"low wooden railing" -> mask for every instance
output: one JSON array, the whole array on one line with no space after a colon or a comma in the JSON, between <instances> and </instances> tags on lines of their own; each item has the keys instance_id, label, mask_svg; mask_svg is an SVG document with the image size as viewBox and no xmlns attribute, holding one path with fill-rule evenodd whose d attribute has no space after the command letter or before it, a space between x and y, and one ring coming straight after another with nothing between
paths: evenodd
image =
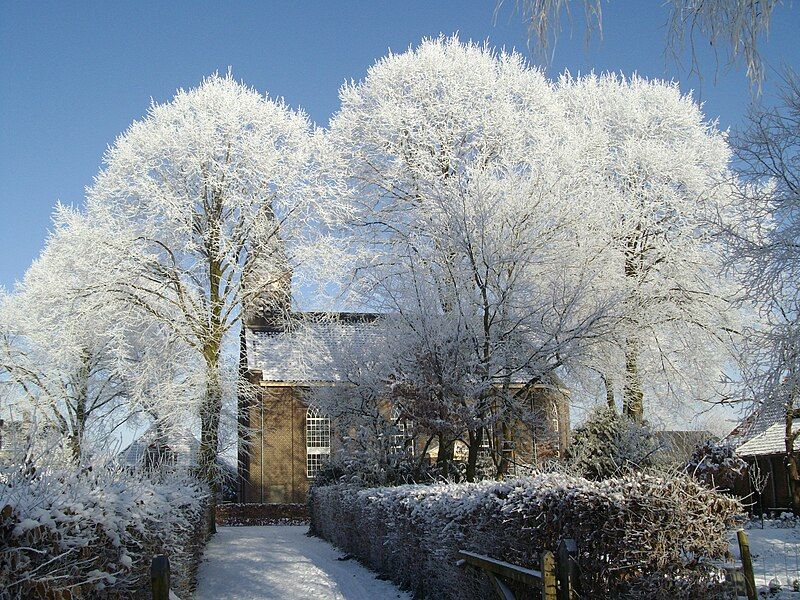
<instances>
[{"instance_id":1,"label":"low wooden railing","mask_svg":"<svg viewBox=\"0 0 800 600\"><path fill-rule=\"evenodd\" d=\"M546 551L540 554L540 570L530 569L468 551L459 551L459 566L469 565L482 570L487 574L498 596L503 600L515 600L515 596L507 582L515 582L528 588L540 590L542 600L574 600L577 596L578 585L577 550L574 540L562 540L558 548L558 561L552 552Z\"/></svg>"},{"instance_id":2,"label":"low wooden railing","mask_svg":"<svg viewBox=\"0 0 800 600\"><path fill-rule=\"evenodd\" d=\"M570 538L560 541L557 559L552 552L546 551L540 554L540 570L530 569L468 551L459 551L459 566L468 565L483 570L488 576L498 596L503 600L516 600L514 595L507 582L514 582L530 589L539 589L543 600L574 600L580 597L576 542ZM741 561L739 565L721 565L728 583L737 598L740 592L749 600L758 600L748 537L745 531L740 529L736 532Z\"/></svg>"}]
</instances>

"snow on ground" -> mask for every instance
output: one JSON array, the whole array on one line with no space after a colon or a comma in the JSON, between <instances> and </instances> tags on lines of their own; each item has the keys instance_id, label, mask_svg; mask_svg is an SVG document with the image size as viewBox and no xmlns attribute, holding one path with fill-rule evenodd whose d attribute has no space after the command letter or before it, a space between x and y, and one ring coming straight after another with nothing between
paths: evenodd
<instances>
[{"instance_id":1,"label":"snow on ground","mask_svg":"<svg viewBox=\"0 0 800 600\"><path fill-rule=\"evenodd\" d=\"M780 597L795 600L800 600L800 592L792 592L792 582L800 579L800 527L781 527L779 521L766 521L764 530L755 523L745 530L748 536L753 564L753 568L756 585L762 593L766 592L771 582L777 579L780 583L782 592ZM738 544L733 534L731 545L731 551L736 559L740 561ZM768 598L775 598L775 595L767 595Z\"/></svg>"},{"instance_id":2,"label":"snow on ground","mask_svg":"<svg viewBox=\"0 0 800 600\"><path fill-rule=\"evenodd\" d=\"M230 600L294 600L317 599L353 600L410 599L409 595L401 591L390 582L378 580L373 573L353 559L341 561L342 553L321 539L307 536L308 526L246 526L242 527L221 527L207 546L198 577L196 600L209 600L223 598Z\"/></svg>"}]
</instances>

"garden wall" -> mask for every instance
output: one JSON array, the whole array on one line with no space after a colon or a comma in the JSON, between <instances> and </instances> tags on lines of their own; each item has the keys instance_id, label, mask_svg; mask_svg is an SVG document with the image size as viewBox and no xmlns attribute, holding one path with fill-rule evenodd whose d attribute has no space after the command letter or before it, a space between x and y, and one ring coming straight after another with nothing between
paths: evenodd
<instances>
[{"instance_id":1,"label":"garden wall","mask_svg":"<svg viewBox=\"0 0 800 600\"><path fill-rule=\"evenodd\" d=\"M271 504L249 503L224 503L216 506L217 524L227 526L300 525L309 523L308 508L306 504Z\"/></svg>"},{"instance_id":2,"label":"garden wall","mask_svg":"<svg viewBox=\"0 0 800 600\"><path fill-rule=\"evenodd\" d=\"M718 572L706 562L723 557L729 548L725 533L738 519L742 509L738 501L725 497L685 477L666 479L645 474L597 482L556 474L541 474L530 478L473 484L409 485L392 488L356 489L343 484L313 488L310 498L312 531L421 598L461 598L465 600L489 597L488 582L468 568L456 566L458 549L468 550L530 568L538 568L538 556L542 550L555 551L561 538L574 538L578 547L581 587L586 598L700 598L712 594Z\"/></svg>"}]
</instances>

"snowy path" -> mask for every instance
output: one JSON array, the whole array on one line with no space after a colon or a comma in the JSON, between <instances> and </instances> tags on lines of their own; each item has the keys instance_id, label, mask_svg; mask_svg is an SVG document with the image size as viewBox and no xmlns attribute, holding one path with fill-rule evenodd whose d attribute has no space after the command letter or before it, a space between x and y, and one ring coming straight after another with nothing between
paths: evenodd
<instances>
[{"instance_id":1,"label":"snowy path","mask_svg":"<svg viewBox=\"0 0 800 600\"><path fill-rule=\"evenodd\" d=\"M206 549L203 563L200 568L196 600L224 599L229 600L291 600L320 599L353 600L408 599L411 597L400 591L390 582L377 580L374 574L354 560L337 561L343 554L323 540L306 536L308 526L265 526L261 527L220 527Z\"/></svg>"}]
</instances>

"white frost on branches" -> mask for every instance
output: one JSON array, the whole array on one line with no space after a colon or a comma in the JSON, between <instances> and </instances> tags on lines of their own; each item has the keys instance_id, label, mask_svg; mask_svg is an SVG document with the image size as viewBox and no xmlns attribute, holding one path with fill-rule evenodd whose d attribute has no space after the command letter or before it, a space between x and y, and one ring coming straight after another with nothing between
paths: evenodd
<instances>
[{"instance_id":1,"label":"white frost on branches","mask_svg":"<svg viewBox=\"0 0 800 600\"><path fill-rule=\"evenodd\" d=\"M733 199L729 170L730 152L724 134L708 121L691 95L683 95L676 85L634 77L626 79L613 75L578 77L563 76L559 83L559 98L566 104L571 125L579 130L590 156L587 178L594 192L583 196L593 223L584 231L605 250L592 267L603 272L604 292L615 298L613 334L605 339L587 364L605 384L608 400L621 395L625 413L636 419L642 419L644 396L662 406L683 407L726 397L725 370L733 358L730 352L735 335L741 330L741 316L731 303L737 291L735 279L723 275L724 246L716 234L715 222L719 214L729 218Z\"/></svg>"},{"instance_id":2,"label":"white frost on branches","mask_svg":"<svg viewBox=\"0 0 800 600\"><path fill-rule=\"evenodd\" d=\"M307 188L313 143L308 117L227 77L213 75L192 91L180 90L171 102L152 105L145 119L134 123L106 153L105 166L89 191L88 210L103 226L114 232L113 252L126 257L114 265L113 289L120 297L173 328L174 334L197 352L203 363L205 389L199 413L201 424L200 466L209 471L217 455L225 369L222 346L234 343L241 316L263 307L284 308L291 291L292 269L300 263L319 214L314 212L317 197Z\"/></svg>"}]
</instances>

